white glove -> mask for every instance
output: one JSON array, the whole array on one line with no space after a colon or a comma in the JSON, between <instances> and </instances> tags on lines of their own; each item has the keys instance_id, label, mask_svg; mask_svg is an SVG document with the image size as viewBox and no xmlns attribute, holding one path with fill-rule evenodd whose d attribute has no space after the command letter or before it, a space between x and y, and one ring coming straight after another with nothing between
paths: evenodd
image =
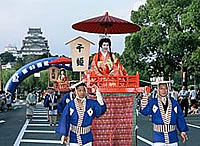
<instances>
[{"instance_id":1,"label":"white glove","mask_svg":"<svg viewBox=\"0 0 200 146\"><path fill-rule=\"evenodd\" d=\"M61 138L61 144L66 144L64 145L69 146L69 142L67 137L63 135ZM66 143L66 141L67 141L67 142Z\"/></svg>"},{"instance_id":2,"label":"white glove","mask_svg":"<svg viewBox=\"0 0 200 146\"><path fill-rule=\"evenodd\" d=\"M103 98L98 88L96 88L96 94L98 103L102 106L103 104L104 106Z\"/></svg>"},{"instance_id":3,"label":"white glove","mask_svg":"<svg viewBox=\"0 0 200 146\"><path fill-rule=\"evenodd\" d=\"M64 136L65 138L64 134L61 138L61 144L64 144Z\"/></svg>"}]
</instances>

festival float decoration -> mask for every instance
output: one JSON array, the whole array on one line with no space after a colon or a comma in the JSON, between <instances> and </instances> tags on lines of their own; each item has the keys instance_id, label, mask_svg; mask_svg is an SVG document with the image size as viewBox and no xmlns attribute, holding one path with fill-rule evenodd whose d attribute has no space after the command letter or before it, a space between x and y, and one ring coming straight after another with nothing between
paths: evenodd
<instances>
[{"instance_id":1,"label":"festival float decoration","mask_svg":"<svg viewBox=\"0 0 200 146\"><path fill-rule=\"evenodd\" d=\"M73 61L69 58L65 57L62 57L58 58L48 63L49 64L53 66L49 69L50 79L51 82L52 80L55 84L53 85L55 90L57 91L64 92L68 92L70 90L69 87L70 86L69 84L68 75L67 77L66 72L64 68L62 68L60 69L60 73L58 73L58 67L54 66L55 65L61 65L59 64L64 65L73 63L71 62Z\"/></svg>"},{"instance_id":2,"label":"festival float decoration","mask_svg":"<svg viewBox=\"0 0 200 146\"><path fill-rule=\"evenodd\" d=\"M105 114L101 117L95 120L94 121L92 127L94 138L93 145L99 145L97 146L106 145L136 145L136 128L137 130L136 121L136 103L134 99L138 93L145 92L145 93L150 92L150 87L140 87L139 82L139 74L133 75L115 75L105 74L99 75L91 73L90 69L85 71L82 80L85 80L89 93L95 93L94 86L98 86L99 89L102 94L107 105L107 110ZM92 33L103 34L107 37L107 34L120 34L137 32L141 29L140 26L124 20L111 16L106 11L105 15L97 17L82 21L72 25L72 28L76 30ZM91 98L95 98L93 95Z\"/></svg>"}]
</instances>

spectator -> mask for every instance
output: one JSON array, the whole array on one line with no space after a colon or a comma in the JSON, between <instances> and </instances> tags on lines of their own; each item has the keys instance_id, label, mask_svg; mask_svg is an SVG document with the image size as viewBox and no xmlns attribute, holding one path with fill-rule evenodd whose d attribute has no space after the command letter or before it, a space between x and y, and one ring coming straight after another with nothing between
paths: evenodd
<instances>
[{"instance_id":1,"label":"spectator","mask_svg":"<svg viewBox=\"0 0 200 146\"><path fill-rule=\"evenodd\" d=\"M191 107L194 105L196 105L197 99L196 101L197 96L197 92L192 85L191 90L189 95L191 102Z\"/></svg>"},{"instance_id":2,"label":"spectator","mask_svg":"<svg viewBox=\"0 0 200 146\"><path fill-rule=\"evenodd\" d=\"M8 110L12 110L12 97L11 93L7 92L6 94L7 106Z\"/></svg>"},{"instance_id":3,"label":"spectator","mask_svg":"<svg viewBox=\"0 0 200 146\"><path fill-rule=\"evenodd\" d=\"M185 111L185 115L184 116L186 117L188 113L188 109L189 105L188 101L189 93L186 88L187 87L183 86L181 91L179 93L180 103L182 111Z\"/></svg>"},{"instance_id":4,"label":"spectator","mask_svg":"<svg viewBox=\"0 0 200 146\"><path fill-rule=\"evenodd\" d=\"M200 89L198 89L197 94L197 104L199 107L200 95Z\"/></svg>"},{"instance_id":5,"label":"spectator","mask_svg":"<svg viewBox=\"0 0 200 146\"><path fill-rule=\"evenodd\" d=\"M1 105L1 110L3 111L7 111L7 101L5 93L5 91L0 91Z\"/></svg>"},{"instance_id":6,"label":"spectator","mask_svg":"<svg viewBox=\"0 0 200 146\"><path fill-rule=\"evenodd\" d=\"M177 101L178 96L178 92L173 86L171 93L170 92L171 97L172 97Z\"/></svg>"},{"instance_id":7,"label":"spectator","mask_svg":"<svg viewBox=\"0 0 200 146\"><path fill-rule=\"evenodd\" d=\"M26 110L26 118L31 120L33 115L33 112L35 108L36 104L36 99L35 90L31 89L33 90L30 90L29 94L27 95L26 102L27 109Z\"/></svg>"}]
</instances>

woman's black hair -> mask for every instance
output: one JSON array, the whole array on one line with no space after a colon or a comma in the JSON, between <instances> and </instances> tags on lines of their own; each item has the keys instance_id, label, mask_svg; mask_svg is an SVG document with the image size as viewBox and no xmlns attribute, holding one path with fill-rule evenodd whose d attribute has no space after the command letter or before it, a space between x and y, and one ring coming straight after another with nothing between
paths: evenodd
<instances>
[{"instance_id":1,"label":"woman's black hair","mask_svg":"<svg viewBox=\"0 0 200 146\"><path fill-rule=\"evenodd\" d=\"M65 74L66 72L64 68L61 68L60 72L61 74L61 71L64 71Z\"/></svg>"},{"instance_id":2,"label":"woman's black hair","mask_svg":"<svg viewBox=\"0 0 200 146\"><path fill-rule=\"evenodd\" d=\"M111 40L108 38L102 38L99 42L99 47L98 54L100 51L100 47L101 49L102 45L104 42L109 43L109 51L112 63L113 61L114 63L114 60L112 56L111 49ZM99 54L98 57L97 61L99 61Z\"/></svg>"}]
</instances>

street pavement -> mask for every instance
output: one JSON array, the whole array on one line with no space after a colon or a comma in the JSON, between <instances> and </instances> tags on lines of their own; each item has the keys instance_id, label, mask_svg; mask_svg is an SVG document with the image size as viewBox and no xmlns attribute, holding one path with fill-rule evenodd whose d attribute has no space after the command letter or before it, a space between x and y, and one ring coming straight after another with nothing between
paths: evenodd
<instances>
[{"instance_id":1,"label":"street pavement","mask_svg":"<svg viewBox=\"0 0 200 146\"><path fill-rule=\"evenodd\" d=\"M137 142L138 146L148 146L152 145L153 138L152 127L152 123L149 117L146 117L140 114L139 115L137 118L137 123L138 127L139 127L137 132L138 136L137 138L138 138ZM179 135L179 146L200 146L200 141L199 137L200 133L200 114L196 115L189 115L185 118L189 129L188 133L187 131L188 141L184 144L183 145L182 140Z\"/></svg>"},{"instance_id":2,"label":"street pavement","mask_svg":"<svg viewBox=\"0 0 200 146\"><path fill-rule=\"evenodd\" d=\"M36 105L36 109L34 111L33 118L31 121L27 120L25 122L14 144L14 145L18 146L20 143L20 146L54 146L61 145L60 138L60 136L59 135L55 133L56 126L50 126L48 121L47 118L47 112L46 110L41 103L40 103Z\"/></svg>"},{"instance_id":3,"label":"street pavement","mask_svg":"<svg viewBox=\"0 0 200 146\"><path fill-rule=\"evenodd\" d=\"M50 126L48 121L47 118L47 114L46 110L41 103L37 104L36 108L34 111L33 119L30 121L25 119L25 113L26 109L25 104L24 102L19 103L19 102L14 104L13 109L12 111L4 112L0 113L0 146L13 146L11 145L18 146L52 146L62 145L60 143L60 137L59 135L55 133L56 126Z\"/></svg>"},{"instance_id":4,"label":"street pavement","mask_svg":"<svg viewBox=\"0 0 200 146\"><path fill-rule=\"evenodd\" d=\"M60 145L60 136L55 133L56 126L50 127L47 118L46 110L41 103L37 104L33 117L32 121L25 120L25 102L15 104L12 111L0 113L0 146L13 146L11 145L19 146L17 145L24 146L56 146ZM151 146L153 138L152 133L152 124L148 117L142 116L140 113L137 119L137 123L138 127L137 134L138 134L137 139L137 146ZM189 115L186 119L189 128L189 132L187 132L188 140L185 145L181 143L181 137L179 141L179 146L200 146L200 142L199 138L200 132L200 115Z\"/></svg>"},{"instance_id":5,"label":"street pavement","mask_svg":"<svg viewBox=\"0 0 200 146\"><path fill-rule=\"evenodd\" d=\"M25 107L23 102L19 102L13 105L13 109L12 111L2 112L0 114L0 146L12 146L20 130L24 123L25 119Z\"/></svg>"}]
</instances>

